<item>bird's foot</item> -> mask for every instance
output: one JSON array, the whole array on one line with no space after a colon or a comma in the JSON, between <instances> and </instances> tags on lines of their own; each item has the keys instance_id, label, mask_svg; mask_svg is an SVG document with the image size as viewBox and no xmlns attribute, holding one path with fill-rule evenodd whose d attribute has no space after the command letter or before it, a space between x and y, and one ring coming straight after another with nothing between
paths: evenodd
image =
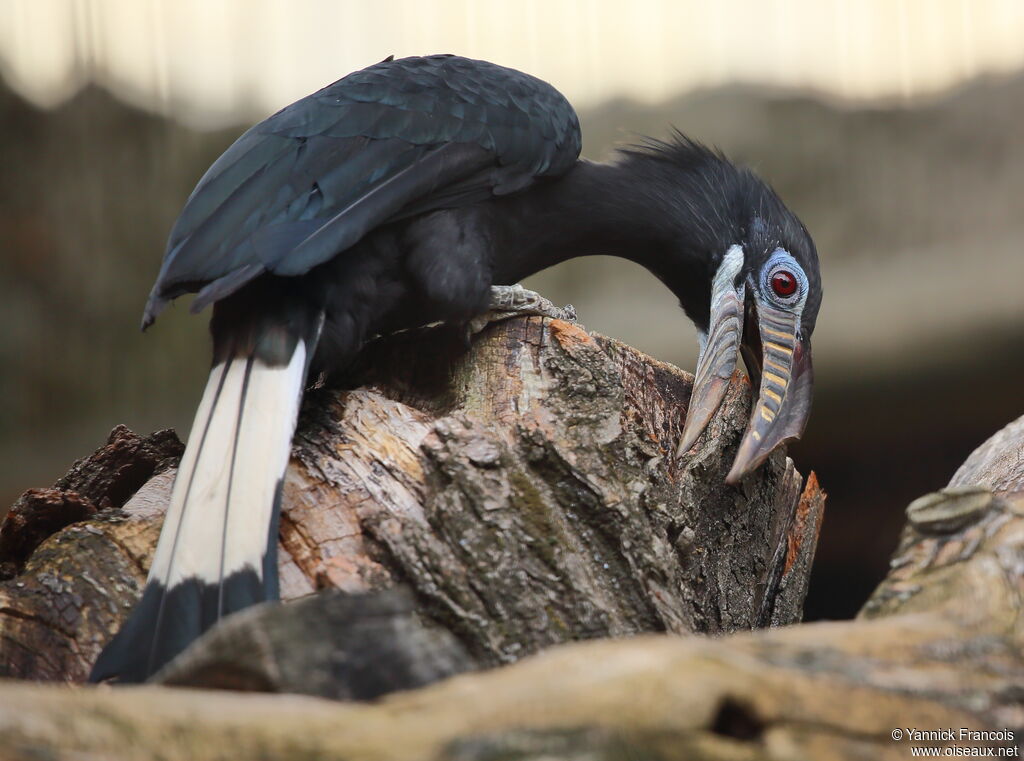
<instances>
[{"instance_id":1,"label":"bird's foot","mask_svg":"<svg viewBox=\"0 0 1024 761\"><path fill-rule=\"evenodd\" d=\"M552 302L535 292L517 284L509 286L492 286L489 311L470 320L468 328L469 335L479 333L486 325L518 316L540 316L555 319L575 322L577 318L576 309L571 305L557 307Z\"/></svg>"},{"instance_id":2,"label":"bird's foot","mask_svg":"<svg viewBox=\"0 0 1024 761\"><path fill-rule=\"evenodd\" d=\"M518 284L508 286L491 286L491 292L490 309L492 313L506 313L510 315L520 314L546 316L555 319L573 321L577 319L576 311L572 305L561 308L557 307L550 301L534 291L529 290Z\"/></svg>"}]
</instances>

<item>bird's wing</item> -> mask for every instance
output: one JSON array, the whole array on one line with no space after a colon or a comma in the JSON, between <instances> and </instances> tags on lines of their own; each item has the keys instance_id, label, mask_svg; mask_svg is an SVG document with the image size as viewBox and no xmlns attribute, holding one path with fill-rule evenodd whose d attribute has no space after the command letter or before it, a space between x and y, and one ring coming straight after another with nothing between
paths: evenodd
<instances>
[{"instance_id":1,"label":"bird's wing","mask_svg":"<svg viewBox=\"0 0 1024 761\"><path fill-rule=\"evenodd\" d=\"M169 299L198 289L197 307L218 300L261 274L300 275L346 250L373 228L406 216L521 190L540 177L562 174L575 162L580 150L580 126L571 105L552 86L523 73L485 62L450 56L434 56L386 61L354 73L289 106L246 132L212 165L197 186L172 230L161 271L147 304L145 322L151 321Z\"/></svg>"}]
</instances>

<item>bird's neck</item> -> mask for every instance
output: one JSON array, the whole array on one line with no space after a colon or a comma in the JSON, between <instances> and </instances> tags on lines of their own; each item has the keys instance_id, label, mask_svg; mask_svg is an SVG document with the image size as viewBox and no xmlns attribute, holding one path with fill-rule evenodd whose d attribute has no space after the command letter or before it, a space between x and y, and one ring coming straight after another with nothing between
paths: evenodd
<instances>
[{"instance_id":1,"label":"bird's neck","mask_svg":"<svg viewBox=\"0 0 1024 761\"><path fill-rule=\"evenodd\" d=\"M631 260L647 268L676 294L688 311L705 299L713 251L699 235L700 225L686 218L695 210L686 206L688 202L647 183L627 164L602 164L580 161L564 176L497 203L500 234L497 244L495 282L515 282L550 266L575 257L593 255L611 255Z\"/></svg>"}]
</instances>

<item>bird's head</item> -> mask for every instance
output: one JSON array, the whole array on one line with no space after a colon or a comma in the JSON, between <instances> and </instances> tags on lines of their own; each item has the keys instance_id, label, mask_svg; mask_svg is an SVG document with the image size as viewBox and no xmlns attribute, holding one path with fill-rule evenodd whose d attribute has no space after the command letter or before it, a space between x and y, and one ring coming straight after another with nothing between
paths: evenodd
<instances>
[{"instance_id":1,"label":"bird's head","mask_svg":"<svg viewBox=\"0 0 1024 761\"><path fill-rule=\"evenodd\" d=\"M748 170L737 167L722 156L678 135L672 142L652 141L629 155L633 161L646 164L657 193L676 200L671 210L679 223L670 249L675 252L680 277L665 271L660 275L671 286L700 331L700 351L693 391L678 451L680 455L694 444L720 406L741 353L758 393L738 452L726 482L735 484L758 467L782 443L800 437L810 415L813 380L810 341L823 294L816 248L805 227L767 184Z\"/></svg>"},{"instance_id":2,"label":"bird's head","mask_svg":"<svg viewBox=\"0 0 1024 761\"><path fill-rule=\"evenodd\" d=\"M821 300L822 292L817 252L809 233L771 189L750 173L739 169L739 195L724 207L734 215L733 223L723 226L735 235L719 239L720 251L710 257L707 323L701 334L701 346L692 398L678 452L687 451L703 431L721 403L741 352L758 393L741 445L726 481L735 484L755 469L782 443L801 437L810 413L813 381L810 341Z\"/></svg>"}]
</instances>

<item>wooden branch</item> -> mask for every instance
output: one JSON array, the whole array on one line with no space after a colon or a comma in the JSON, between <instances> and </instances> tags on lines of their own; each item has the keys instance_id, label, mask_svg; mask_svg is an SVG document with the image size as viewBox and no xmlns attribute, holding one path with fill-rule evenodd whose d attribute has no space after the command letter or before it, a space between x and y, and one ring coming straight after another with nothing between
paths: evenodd
<instances>
[{"instance_id":1,"label":"wooden branch","mask_svg":"<svg viewBox=\"0 0 1024 761\"><path fill-rule=\"evenodd\" d=\"M10 682L0 684L0 758L76 757L193 759L242 758L452 759L648 758L665 759L903 759L911 756L910 745L960 746L962 753L1002 749L1010 753L1024 730L1024 660L1020 655L1024 638L1024 416L980 447L955 476L949 490L914 502L892 572L855 621L809 624L716 638L655 635L564 645L502 668L458 676L419 690L392 695L372 704L346 704L297 696L274 696L147 687L74 689ZM406 526L388 513L367 532L334 533L340 549L349 541L363 550L316 556L311 564L296 550L295 568L320 569L321 578L382 579L389 527ZM780 587L799 593L794 570L807 562L821 493L809 488L785 536ZM436 477L459 469L441 470L450 437L427 433L421 440L436 459L423 458ZM366 470L360 484L401 495L384 465ZM334 486L327 494L341 496L377 516L371 495ZM365 424L336 444L335 452L359 447L373 416L355 416ZM408 457L400 435L385 446L391 465ZM952 741L913 741L909 730L952 733ZM331 557L364 557L378 566L332 565ZM494 463L492 446L465 446L483 463ZM503 653L491 640L468 638L483 653ZM450 481L465 502L473 477ZM602 426L598 415L583 419L584 434ZM345 413L352 397L328 396ZM496 520L517 529L499 503ZM312 455L304 455L298 474L311 472ZM634 405L659 417L656 401ZM323 454L314 435L301 446ZM960 732L993 732L988 742ZM416 545L431 546L421 525ZM431 553L417 549L408 556L431 559ZM455 432L477 431L473 419ZM499 448L499 474L509 453ZM334 469L334 458L325 456L323 468ZM323 488L313 481L303 495ZM440 591L427 599L447 599ZM419 419L408 412L409 427Z\"/></svg>"},{"instance_id":2,"label":"wooden branch","mask_svg":"<svg viewBox=\"0 0 1024 761\"><path fill-rule=\"evenodd\" d=\"M0 684L0 748L14 759L92 755L113 760L157 756L167 759L266 758L453 759L646 758L677 759L903 759L911 756L910 745L1016 752L1015 739L978 740L968 733L990 731L995 738L1019 738L1024 726L1021 598L1024 584L1024 426L1022 417L973 454L950 492L915 503L893 571L856 621L812 624L719 638L650 636L563 646L503 668L454 678L421 690L394 695L372 705L343 704L295 696L261 696L158 688L70 690L19 683ZM909 731L951 732L955 742L913 741ZM962 473L997 488L965 488Z\"/></svg>"},{"instance_id":3,"label":"wooden branch","mask_svg":"<svg viewBox=\"0 0 1024 761\"><path fill-rule=\"evenodd\" d=\"M285 600L332 588L351 593L377 593L402 585L411 590L418 622L447 635L469 655L465 668L499 665L566 641L664 631L717 633L799 621L824 498L813 477L801 500L801 478L782 452L738 489L723 485L749 413L749 384L735 377L721 411L693 454L681 460L674 456L693 376L568 322L522 317L492 323L466 347L461 334L445 327L411 331L376 342L365 351L349 391L322 389L307 396L286 481L279 564ZM0 670L10 677L80 681L139 593L175 473L150 463L151 478L133 495L121 480L134 473L107 450L153 449L153 443L118 429L105 448L81 467L120 498L78 496L99 511L94 518L74 524L45 540L18 575L0 586ZM240 665L220 670L204 655L202 673L174 670L165 677L177 683L216 684L215 673L231 673L225 682L235 684ZM305 679L281 683L274 674L292 671L263 665L250 682L283 690L304 689ZM100 475L106 461L118 462L111 475ZM339 686L327 694L361 694Z\"/></svg>"},{"instance_id":4,"label":"wooden branch","mask_svg":"<svg viewBox=\"0 0 1024 761\"><path fill-rule=\"evenodd\" d=\"M56 681L83 681L100 647L135 602L157 536L165 500L149 510L149 518L142 518L146 497L159 483L169 483L183 448L174 433L166 430L141 439L120 425L111 434L107 444L95 454L80 461L51 489L30 489L13 506L0 530L0 625L0 675ZM126 519L117 508L135 493L136 520ZM95 515L103 519L71 523Z\"/></svg>"}]
</instances>

